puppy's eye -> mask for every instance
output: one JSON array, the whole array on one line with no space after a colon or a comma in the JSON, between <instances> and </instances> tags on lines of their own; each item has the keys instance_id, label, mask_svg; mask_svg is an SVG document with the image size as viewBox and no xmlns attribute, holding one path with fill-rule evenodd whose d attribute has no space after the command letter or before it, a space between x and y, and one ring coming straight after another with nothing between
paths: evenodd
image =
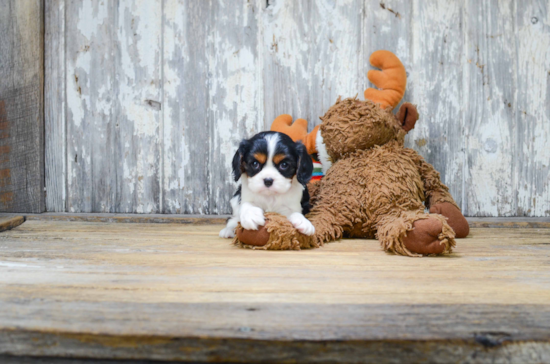
<instances>
[{"instance_id":1,"label":"puppy's eye","mask_svg":"<svg viewBox=\"0 0 550 364\"><path fill-rule=\"evenodd\" d=\"M255 169L259 168L260 165L258 161L253 161L252 163L252 167Z\"/></svg>"},{"instance_id":2,"label":"puppy's eye","mask_svg":"<svg viewBox=\"0 0 550 364\"><path fill-rule=\"evenodd\" d=\"M284 170L288 169L289 165L287 162L283 162L279 164L279 168L282 170Z\"/></svg>"}]
</instances>

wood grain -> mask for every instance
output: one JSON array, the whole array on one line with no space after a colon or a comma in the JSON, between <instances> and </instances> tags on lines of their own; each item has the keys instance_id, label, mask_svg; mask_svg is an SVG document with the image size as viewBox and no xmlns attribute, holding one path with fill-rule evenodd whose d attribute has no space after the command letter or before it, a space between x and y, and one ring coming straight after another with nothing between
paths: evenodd
<instances>
[{"instance_id":1,"label":"wood grain","mask_svg":"<svg viewBox=\"0 0 550 364\"><path fill-rule=\"evenodd\" d=\"M21 216L12 216L14 217L0 218L0 232L4 231L9 230L18 226L25 222L25 217Z\"/></svg>"},{"instance_id":2,"label":"wood grain","mask_svg":"<svg viewBox=\"0 0 550 364\"><path fill-rule=\"evenodd\" d=\"M115 206L104 206L103 212L119 212L156 213L160 212L160 184L161 140L160 131L162 100L162 15L161 0L151 0L145 1L133 0L114 3L113 8L115 12L115 24L111 24L116 50L113 62L114 70L113 75L116 93L114 97L116 101L112 120L116 122L113 129L115 150L116 180L112 185L98 186L99 194L104 190L113 190L115 197Z\"/></svg>"},{"instance_id":3,"label":"wood grain","mask_svg":"<svg viewBox=\"0 0 550 364\"><path fill-rule=\"evenodd\" d=\"M411 47L414 51L409 69L409 87L411 100L407 100L417 105L421 118L408 136L407 146L417 150L424 158L430 162L441 175L441 179L449 188L456 202L464 210L462 203L464 183L464 160L466 155L464 147L464 110L462 102L463 86L463 69L464 65L461 20L462 15L460 2L437 1L415 1L413 10L414 18L412 22L412 42Z\"/></svg>"},{"instance_id":4,"label":"wood grain","mask_svg":"<svg viewBox=\"0 0 550 364\"><path fill-rule=\"evenodd\" d=\"M252 136L271 125L264 125L264 100L261 59L265 50L261 48L262 43L261 39L262 33L260 17L265 5L265 1L254 0L237 2L212 1L209 19L211 30L208 40L208 68L209 72L208 89L209 102L206 112L209 122L210 143L208 192L209 196L209 214L223 214L231 211L229 200L236 190L235 184L231 177L232 173L231 162L241 140Z\"/></svg>"},{"instance_id":5,"label":"wood grain","mask_svg":"<svg viewBox=\"0 0 550 364\"><path fill-rule=\"evenodd\" d=\"M268 127L281 112L308 119L310 130L339 95L346 97L362 94L368 83L369 55L377 49L390 49L403 61L408 73L408 87L404 99L418 105L421 118L405 142L435 166L467 216L550 216L550 169L548 149L550 111L549 62L550 26L546 1L516 3L511 0L477 2L345 0L283 0L195 1L157 0L138 7L136 2L95 1L78 3L55 0L46 7L47 32L46 173L48 210L69 212L174 213L227 214L234 185L230 178L230 160L240 140Z\"/></svg>"},{"instance_id":6,"label":"wood grain","mask_svg":"<svg viewBox=\"0 0 550 364\"><path fill-rule=\"evenodd\" d=\"M66 212L116 212L116 192L122 182L117 173L117 159L116 136L117 120L116 105L120 90L116 76L115 60L118 47L115 37L117 30L117 21L115 1L94 0L86 2L65 2L66 62L65 77L66 81L67 165L67 189Z\"/></svg>"},{"instance_id":7,"label":"wood grain","mask_svg":"<svg viewBox=\"0 0 550 364\"><path fill-rule=\"evenodd\" d=\"M179 214L126 214L104 213L83 213L79 214L69 213L44 213L40 214L28 214L24 216L28 220L51 221L66 221L95 222L118 223L142 223L152 224L162 223L185 224L202 225L225 224L230 215L201 215ZM10 214L12 216L0 216L0 218L14 218L18 217ZM546 223L550 228L550 220ZM493 222L492 225L498 225Z\"/></svg>"},{"instance_id":8,"label":"wood grain","mask_svg":"<svg viewBox=\"0 0 550 364\"><path fill-rule=\"evenodd\" d=\"M47 221L51 220L62 221L110 222L129 223L165 223L188 224L198 224L202 225L213 224L224 224L231 215L201 215L179 214L127 214L105 213L82 213L78 214L70 213L43 213L39 214L26 214L25 218L29 220L36 220ZM550 228L550 218L521 217L503 218L479 217L469 217L467 220L471 228L530 228L541 229ZM0 218L13 218L19 216L16 214L5 214L0 214Z\"/></svg>"},{"instance_id":9,"label":"wood grain","mask_svg":"<svg viewBox=\"0 0 550 364\"><path fill-rule=\"evenodd\" d=\"M369 58L374 51L381 49L389 50L399 57L407 71L407 89L403 99L405 101L413 101L415 77L413 73L414 69L412 66L413 39L412 22L414 14L413 11L413 2L409 1L404 2L395 0L388 1L366 0L365 5L363 24L363 30L364 66L360 76L363 77L363 81L366 86L359 92L361 95L365 88L370 87L377 87L369 82L366 76L368 71L374 68L370 65Z\"/></svg>"},{"instance_id":10,"label":"wood grain","mask_svg":"<svg viewBox=\"0 0 550 364\"><path fill-rule=\"evenodd\" d=\"M517 127L516 147L517 153L514 160L515 186L517 193L517 205L515 213L518 216L550 216L550 154L548 146L548 141L550 137L550 4L545 1L528 1L516 3L515 24L514 24L517 43L517 61L516 76L517 88L515 108L515 119Z\"/></svg>"},{"instance_id":11,"label":"wood grain","mask_svg":"<svg viewBox=\"0 0 550 364\"><path fill-rule=\"evenodd\" d=\"M474 216L511 216L515 214L515 204L514 179L518 178L513 168L517 145L514 141L518 126L514 121L515 60L514 47L510 45L510 39L514 39L514 22L513 3L508 1L497 2L489 1L469 1L464 10L464 43L466 58L464 73L467 79L464 96L468 106L465 115L465 148L468 154L465 181L467 195L463 204L466 214Z\"/></svg>"},{"instance_id":12,"label":"wood grain","mask_svg":"<svg viewBox=\"0 0 550 364\"><path fill-rule=\"evenodd\" d=\"M208 104L208 85L209 79L207 38L211 32L209 17L212 1L184 1L168 0L164 2L163 17L164 21L163 34L164 47L163 56L164 87L163 136L163 213L194 213L205 214L209 213L210 202L209 173L210 140L211 130L210 121L207 116Z\"/></svg>"},{"instance_id":13,"label":"wood grain","mask_svg":"<svg viewBox=\"0 0 550 364\"><path fill-rule=\"evenodd\" d=\"M44 91L46 96L44 108L45 128L45 183L46 193L45 202L47 211L66 211L67 189L67 164L66 105L66 92L65 88L66 82L65 65L66 61L65 46L65 0L45 1L45 59L44 72L45 82Z\"/></svg>"},{"instance_id":14,"label":"wood grain","mask_svg":"<svg viewBox=\"0 0 550 364\"><path fill-rule=\"evenodd\" d=\"M41 212L45 210L44 195L44 123L43 112L44 102L43 98L44 76L44 33L43 0L28 0L24 1L0 1L0 211L19 212Z\"/></svg>"},{"instance_id":15,"label":"wood grain","mask_svg":"<svg viewBox=\"0 0 550 364\"><path fill-rule=\"evenodd\" d=\"M362 43L362 26L363 1L352 0L340 3L332 1L279 1L271 2L264 12L263 21L264 33L263 42L264 66L266 71L265 82L265 114L266 128L270 127L272 121L279 115L285 113L291 114L295 118L303 118L309 121L310 129L320 123L319 119L336 100L338 96L351 97L364 91L365 77L362 71L364 57Z\"/></svg>"},{"instance_id":16,"label":"wood grain","mask_svg":"<svg viewBox=\"0 0 550 364\"><path fill-rule=\"evenodd\" d=\"M123 224L46 221L28 221L23 225L0 234L0 354L87 358L209 361L224 360L238 362L365 362L427 361L484 362L544 362L550 360L550 274L546 268L550 258L550 229L472 229L472 237L460 240L455 253L448 257L415 259L385 254L375 240L342 240L319 249L297 252L258 251L242 250L217 237L219 226L195 226L172 224Z\"/></svg>"}]
</instances>

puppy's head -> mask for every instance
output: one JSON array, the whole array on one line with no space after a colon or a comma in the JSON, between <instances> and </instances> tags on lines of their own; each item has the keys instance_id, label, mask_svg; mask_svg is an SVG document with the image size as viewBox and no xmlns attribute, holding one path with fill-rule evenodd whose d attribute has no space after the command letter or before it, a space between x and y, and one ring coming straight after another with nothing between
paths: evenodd
<instances>
[{"instance_id":1,"label":"puppy's head","mask_svg":"<svg viewBox=\"0 0 550 364\"><path fill-rule=\"evenodd\" d=\"M272 195L286 193L291 187L294 178L304 186L311 178L313 167L312 161L304 145L300 142L294 143L291 138L284 134L276 132L262 132L247 140L242 141L233 159L233 173L236 182L243 174L247 177L242 179L242 184L247 183L249 188L252 192L264 195Z\"/></svg>"}]
</instances>

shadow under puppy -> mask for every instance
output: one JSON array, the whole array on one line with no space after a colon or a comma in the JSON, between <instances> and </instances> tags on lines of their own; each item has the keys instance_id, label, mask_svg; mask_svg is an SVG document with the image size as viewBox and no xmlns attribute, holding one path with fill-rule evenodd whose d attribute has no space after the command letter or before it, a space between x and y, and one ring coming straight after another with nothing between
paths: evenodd
<instances>
[{"instance_id":1,"label":"shadow under puppy","mask_svg":"<svg viewBox=\"0 0 550 364\"><path fill-rule=\"evenodd\" d=\"M241 183L231 201L233 216L229 219L225 228L221 230L219 236L223 238L233 238L239 222L246 230L256 230L265 224L264 212L275 212L285 216L298 231L305 235L311 235L315 233L315 228L304 216L310 209L308 189L306 185L310 181L313 170L313 164L305 146L300 142L295 142L288 136L280 132L262 132L247 140L241 142L232 162L233 175L236 182Z\"/></svg>"}]
</instances>

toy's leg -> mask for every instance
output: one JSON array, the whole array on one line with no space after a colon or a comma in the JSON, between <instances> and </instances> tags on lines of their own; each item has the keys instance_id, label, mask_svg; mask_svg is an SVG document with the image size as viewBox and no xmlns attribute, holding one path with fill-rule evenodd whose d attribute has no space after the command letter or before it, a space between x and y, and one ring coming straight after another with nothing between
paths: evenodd
<instances>
[{"instance_id":1,"label":"toy's leg","mask_svg":"<svg viewBox=\"0 0 550 364\"><path fill-rule=\"evenodd\" d=\"M235 241L237 245L241 244L245 247L253 245L262 249L292 249L308 247L317 247L326 242L341 238L345 229L351 229L361 222L358 216L361 206L354 195L353 188L350 192L349 184L343 188L341 183L334 183L328 187L329 193L325 192L325 182L321 180L322 184L317 192L315 205L311 211L306 217L313 225L315 233L309 236L300 233L285 216L277 214L266 214L265 228L260 227L256 233L238 228Z\"/></svg>"},{"instance_id":2,"label":"toy's leg","mask_svg":"<svg viewBox=\"0 0 550 364\"><path fill-rule=\"evenodd\" d=\"M411 156L417 159L420 173L424 182L426 198L425 202L431 213L441 214L447 218L447 222L453 229L457 238L465 238L469 233L469 225L452 196L449 192L447 187L441 181L439 173L434 169L432 165L426 162L415 152L411 151Z\"/></svg>"},{"instance_id":3,"label":"toy's leg","mask_svg":"<svg viewBox=\"0 0 550 364\"><path fill-rule=\"evenodd\" d=\"M394 215L387 215L380 219L377 225L377 238L380 242L384 250L402 255L412 256L433 255L437 255L445 253L450 253L455 245L454 239L455 235L452 229L446 221L445 217L437 214L426 214L420 211L404 211Z\"/></svg>"},{"instance_id":4,"label":"toy's leg","mask_svg":"<svg viewBox=\"0 0 550 364\"><path fill-rule=\"evenodd\" d=\"M465 238L469 233L469 225L466 219L463 215L461 211L456 206L451 203L447 202L441 202L431 206L429 211L433 214L440 214L446 217L448 223L453 229L457 238Z\"/></svg>"},{"instance_id":5,"label":"toy's leg","mask_svg":"<svg viewBox=\"0 0 550 364\"><path fill-rule=\"evenodd\" d=\"M308 236L299 232L285 216L275 213L265 213L265 226L259 226L258 230L247 230L239 225L236 230L236 235L234 242L237 246L254 249L275 250L295 250L318 247L313 236Z\"/></svg>"},{"instance_id":6,"label":"toy's leg","mask_svg":"<svg viewBox=\"0 0 550 364\"><path fill-rule=\"evenodd\" d=\"M244 247L249 246L261 247L261 249L294 249L316 247L323 245L323 243L341 238L345 227L352 227L354 223L350 220L354 215L358 208L351 199L345 207L340 206L336 207L325 203L321 203L313 208L311 212L306 217L313 225L315 229L315 234L308 236L303 234L298 231L286 217L279 214L269 213L265 215L266 225L260 228L256 231L250 231L238 226L235 243Z\"/></svg>"},{"instance_id":7,"label":"toy's leg","mask_svg":"<svg viewBox=\"0 0 550 364\"><path fill-rule=\"evenodd\" d=\"M352 226L352 224L344 214L345 209L340 210L326 206L320 207L317 205L307 217L311 222L315 228L315 234L313 235L317 244L322 245L327 242L333 241L342 238L345 226Z\"/></svg>"}]
</instances>

